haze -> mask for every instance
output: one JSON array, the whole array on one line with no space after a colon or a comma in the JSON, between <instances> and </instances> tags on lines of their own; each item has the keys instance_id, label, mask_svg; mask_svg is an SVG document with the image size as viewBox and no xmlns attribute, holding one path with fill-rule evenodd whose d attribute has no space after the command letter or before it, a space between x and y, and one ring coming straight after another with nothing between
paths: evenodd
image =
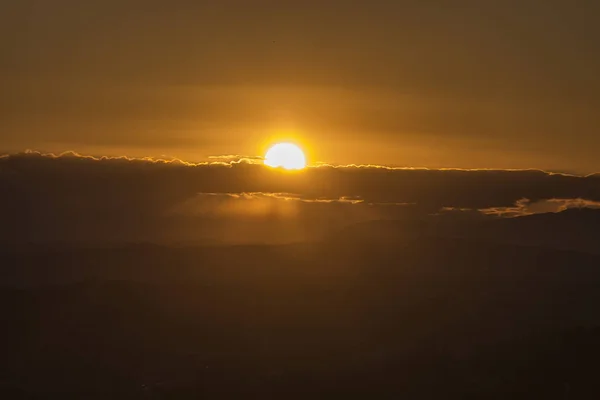
<instances>
[{"instance_id":1,"label":"haze","mask_svg":"<svg viewBox=\"0 0 600 400\"><path fill-rule=\"evenodd\" d=\"M600 157L600 30L598 1L513 0L333 0L0 0L0 399L408 399L572 400L600 398Z\"/></svg>"},{"instance_id":2,"label":"haze","mask_svg":"<svg viewBox=\"0 0 600 400\"><path fill-rule=\"evenodd\" d=\"M600 170L596 150L600 144L598 109L600 103L598 2L590 0L565 1L455 1L451 5L438 1L374 1L355 3L343 1L156 1L3 0L0 4L1 61L0 148L9 153L29 149L57 152L72 150L85 154L172 157L195 161L222 154L259 155L268 138L292 135L308 143L315 161L342 164L379 164L427 167L498 168L537 168L588 173Z\"/></svg>"}]
</instances>

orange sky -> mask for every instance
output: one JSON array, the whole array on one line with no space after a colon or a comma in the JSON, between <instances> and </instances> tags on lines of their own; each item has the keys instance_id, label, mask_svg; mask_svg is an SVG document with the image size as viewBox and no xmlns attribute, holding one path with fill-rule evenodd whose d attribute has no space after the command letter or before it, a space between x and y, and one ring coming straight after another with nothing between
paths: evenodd
<instances>
[{"instance_id":1,"label":"orange sky","mask_svg":"<svg viewBox=\"0 0 600 400\"><path fill-rule=\"evenodd\" d=\"M71 150L92 154L177 157L194 161L221 154L260 155L267 140L294 137L305 144L312 161L442 167L540 168L581 172L598 171L600 85L599 26L594 22L600 8L596 1L457 1L450 4L438 1L244 1L203 2L180 0L113 1L29 0L0 5L0 46L4 51L0 68L0 150L19 151L28 148L57 152Z\"/></svg>"}]
</instances>

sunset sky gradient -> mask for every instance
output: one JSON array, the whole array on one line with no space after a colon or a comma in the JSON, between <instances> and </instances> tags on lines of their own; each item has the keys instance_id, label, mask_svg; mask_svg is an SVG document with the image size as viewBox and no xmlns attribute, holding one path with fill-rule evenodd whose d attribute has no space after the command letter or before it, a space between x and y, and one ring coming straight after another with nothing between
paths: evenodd
<instances>
[{"instance_id":1,"label":"sunset sky gradient","mask_svg":"<svg viewBox=\"0 0 600 400\"><path fill-rule=\"evenodd\" d=\"M227 0L210 2L184 0L158 1L5 0L0 2L0 87L0 150L6 153L30 149L55 152L70 150L85 154L172 157L193 161L229 154L261 156L269 142L297 138L305 144L311 162L370 164L428 167L493 168L532 168L583 173L599 172L600 120L597 112L600 102L599 2L591 0L559 1L490 1L460 0L451 2L415 0L352 2L337 0L315 1Z\"/></svg>"}]
</instances>

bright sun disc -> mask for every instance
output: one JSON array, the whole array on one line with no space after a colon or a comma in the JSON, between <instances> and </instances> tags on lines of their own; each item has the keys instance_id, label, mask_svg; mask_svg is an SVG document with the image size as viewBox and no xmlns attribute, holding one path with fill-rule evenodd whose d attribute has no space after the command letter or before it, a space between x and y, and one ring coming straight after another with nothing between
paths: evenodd
<instances>
[{"instance_id":1,"label":"bright sun disc","mask_svg":"<svg viewBox=\"0 0 600 400\"><path fill-rule=\"evenodd\" d=\"M289 170L299 170L306 167L306 158L302 150L297 145L290 143L280 143L272 146L265 155L264 164L270 167L278 168L279 167Z\"/></svg>"}]
</instances>

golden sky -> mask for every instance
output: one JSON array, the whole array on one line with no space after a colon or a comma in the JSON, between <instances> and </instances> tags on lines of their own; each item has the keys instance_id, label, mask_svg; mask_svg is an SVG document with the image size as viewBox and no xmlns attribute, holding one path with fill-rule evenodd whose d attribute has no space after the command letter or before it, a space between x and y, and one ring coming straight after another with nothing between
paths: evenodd
<instances>
[{"instance_id":1,"label":"golden sky","mask_svg":"<svg viewBox=\"0 0 600 400\"><path fill-rule=\"evenodd\" d=\"M582 172L599 171L600 124L599 27L595 20L600 8L597 1L414 1L268 1L228 0L209 2L180 0L162 1L25 0L0 2L0 86L0 151L13 152L28 148L57 152L72 150L87 154L174 157L195 161L222 154L261 155L268 141L286 138L297 139L307 148L311 161L409 166L480 168L537 168Z\"/></svg>"}]
</instances>

